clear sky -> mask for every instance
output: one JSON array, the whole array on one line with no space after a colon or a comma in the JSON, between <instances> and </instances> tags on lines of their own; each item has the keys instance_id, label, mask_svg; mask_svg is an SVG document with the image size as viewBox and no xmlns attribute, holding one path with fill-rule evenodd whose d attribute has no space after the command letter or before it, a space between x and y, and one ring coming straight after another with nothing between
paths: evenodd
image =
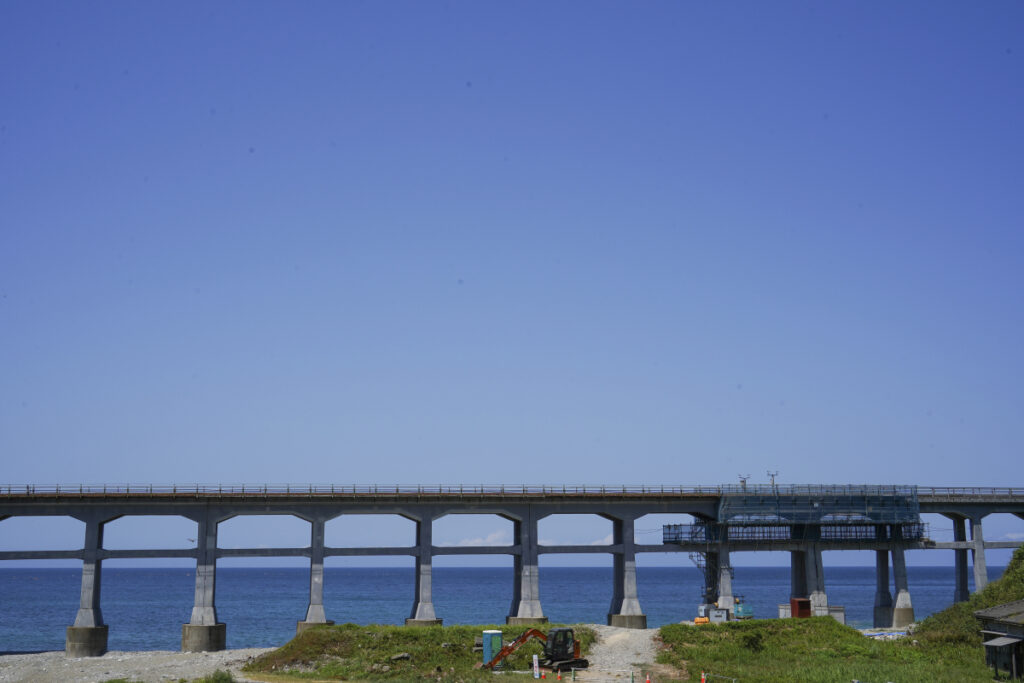
<instances>
[{"instance_id":1,"label":"clear sky","mask_svg":"<svg viewBox=\"0 0 1024 683\"><path fill-rule=\"evenodd\" d=\"M778 470L780 483L916 483L924 485L1024 485L1020 464L1024 434L1024 6L1017 2L643 2L54 3L32 1L0 3L0 453L4 483L157 482L716 484ZM991 538L1024 531L1021 521L995 520ZM559 542L588 542L590 533L567 528Z\"/></svg>"}]
</instances>

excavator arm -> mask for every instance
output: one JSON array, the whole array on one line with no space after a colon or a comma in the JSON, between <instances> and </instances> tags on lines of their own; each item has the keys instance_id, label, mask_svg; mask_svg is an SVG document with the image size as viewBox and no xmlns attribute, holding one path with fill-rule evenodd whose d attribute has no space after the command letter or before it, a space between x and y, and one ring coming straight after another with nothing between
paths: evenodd
<instances>
[{"instance_id":1,"label":"excavator arm","mask_svg":"<svg viewBox=\"0 0 1024 683\"><path fill-rule=\"evenodd\" d=\"M476 665L476 668L491 669L507 657L532 638L536 638L542 642L547 642L547 635L537 629L530 628L513 641L506 645L488 662Z\"/></svg>"}]
</instances>

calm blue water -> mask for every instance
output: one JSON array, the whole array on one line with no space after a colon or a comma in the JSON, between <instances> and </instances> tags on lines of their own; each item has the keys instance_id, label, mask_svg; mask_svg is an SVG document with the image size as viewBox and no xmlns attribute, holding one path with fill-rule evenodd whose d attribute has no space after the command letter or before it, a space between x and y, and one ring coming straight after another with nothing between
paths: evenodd
<instances>
[{"instance_id":1,"label":"calm blue water","mask_svg":"<svg viewBox=\"0 0 1024 683\"><path fill-rule=\"evenodd\" d=\"M188 621L193 600L194 578L192 569L103 568L102 609L105 622L110 625L109 646L111 650L180 649L181 624ZM293 637L296 621L303 618L308 600L308 568L233 568L218 568L217 603L219 620L227 623L228 647L278 646ZM63 650L66 627L73 623L79 600L81 569L0 568L0 651ZM325 605L328 617L338 622L399 624L407 617L413 601L413 570L409 568L326 568ZM511 602L512 568L433 568L435 612L448 624L503 623ZM605 622L611 595L611 567L540 567L541 599L545 613L552 622ZM694 617L702 577L694 567L639 567L638 576L639 599L651 627ZM875 582L873 567L826 567L829 604L846 605L848 624L859 627L871 627ZM789 600L789 567L736 567L733 591L744 595L758 617L775 617L778 603ZM909 567L908 571L912 599L918 619L948 606L952 603L954 576L952 567ZM999 578L1003 568L991 567L990 578Z\"/></svg>"}]
</instances>

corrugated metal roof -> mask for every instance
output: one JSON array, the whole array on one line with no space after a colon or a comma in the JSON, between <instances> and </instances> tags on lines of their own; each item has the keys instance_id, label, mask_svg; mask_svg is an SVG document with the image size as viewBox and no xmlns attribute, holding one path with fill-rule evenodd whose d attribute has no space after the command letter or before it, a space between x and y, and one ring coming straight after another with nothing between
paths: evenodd
<instances>
[{"instance_id":1,"label":"corrugated metal roof","mask_svg":"<svg viewBox=\"0 0 1024 683\"><path fill-rule=\"evenodd\" d=\"M973 615L977 618L987 619L1018 624L1024 624L1024 600L1020 600L1007 603L983 610L976 611Z\"/></svg>"},{"instance_id":2,"label":"corrugated metal roof","mask_svg":"<svg viewBox=\"0 0 1024 683\"><path fill-rule=\"evenodd\" d=\"M984 645L988 647L1001 647L1021 642L1021 639L1011 637L1007 637L999 637L989 641L984 642Z\"/></svg>"}]
</instances>

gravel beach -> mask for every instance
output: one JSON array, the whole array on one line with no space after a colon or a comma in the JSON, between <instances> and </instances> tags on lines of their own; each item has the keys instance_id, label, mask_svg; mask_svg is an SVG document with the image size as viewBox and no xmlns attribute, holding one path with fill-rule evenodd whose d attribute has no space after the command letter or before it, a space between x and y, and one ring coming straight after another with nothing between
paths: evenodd
<instances>
[{"instance_id":1,"label":"gravel beach","mask_svg":"<svg viewBox=\"0 0 1024 683\"><path fill-rule=\"evenodd\" d=\"M121 678L148 683L175 682L183 678L189 681L209 675L218 669L230 671L240 683L247 680L239 669L252 658L269 650L271 648L250 648L207 653L187 653L167 651L109 652L101 657L85 658L69 658L61 651L26 654L13 654L0 656L0 683L95 683L115 678Z\"/></svg>"}]
</instances>

